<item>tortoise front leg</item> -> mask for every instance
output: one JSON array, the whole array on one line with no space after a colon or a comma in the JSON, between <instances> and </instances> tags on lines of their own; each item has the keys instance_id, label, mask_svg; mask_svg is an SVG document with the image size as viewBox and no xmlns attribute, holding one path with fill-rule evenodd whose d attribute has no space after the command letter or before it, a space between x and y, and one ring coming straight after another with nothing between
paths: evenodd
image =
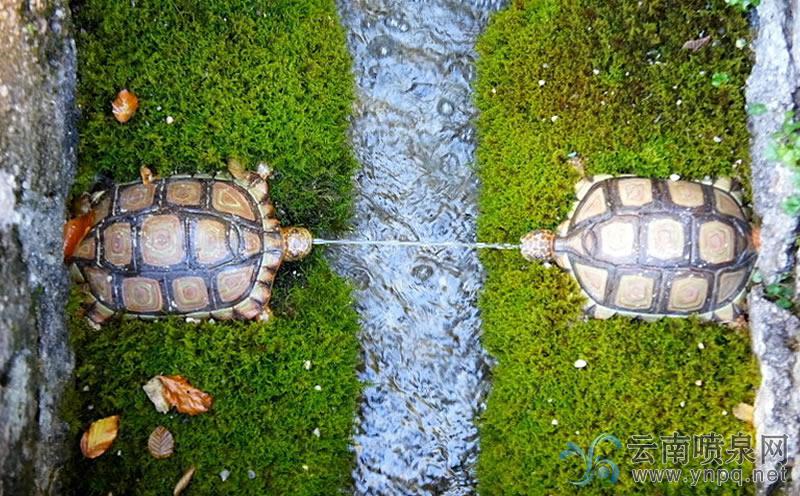
<instances>
[{"instance_id":1,"label":"tortoise front leg","mask_svg":"<svg viewBox=\"0 0 800 496\"><path fill-rule=\"evenodd\" d=\"M158 177L149 167L145 166L140 166L140 174L141 180L144 185L147 185L158 179Z\"/></svg>"}]
</instances>

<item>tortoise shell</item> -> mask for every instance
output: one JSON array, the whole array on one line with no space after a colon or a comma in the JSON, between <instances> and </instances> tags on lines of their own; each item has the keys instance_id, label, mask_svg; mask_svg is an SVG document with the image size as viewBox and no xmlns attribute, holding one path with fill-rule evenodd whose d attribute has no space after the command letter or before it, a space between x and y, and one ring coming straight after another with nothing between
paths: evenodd
<instances>
[{"instance_id":1,"label":"tortoise shell","mask_svg":"<svg viewBox=\"0 0 800 496\"><path fill-rule=\"evenodd\" d=\"M117 312L145 319L169 314L179 314L195 318L255 318L267 309L276 272L284 258L285 246L280 227L270 200L266 180L253 173L247 173L236 180L225 174L217 176L175 176L146 183L140 181L116 186L93 196L94 225L73 254L71 269L74 277L86 287L89 319L99 325Z\"/></svg>"},{"instance_id":2,"label":"tortoise shell","mask_svg":"<svg viewBox=\"0 0 800 496\"><path fill-rule=\"evenodd\" d=\"M658 180L634 177L604 178L579 185L579 200L568 221L562 225L553 245L557 263L572 272L588 298L588 310L597 317L604 318L617 313L641 316L682 316L694 313L724 321L734 320L737 312L736 304L742 297L756 258L751 229L740 203L730 191L730 180L721 180L713 185L687 181Z\"/></svg>"}]
</instances>

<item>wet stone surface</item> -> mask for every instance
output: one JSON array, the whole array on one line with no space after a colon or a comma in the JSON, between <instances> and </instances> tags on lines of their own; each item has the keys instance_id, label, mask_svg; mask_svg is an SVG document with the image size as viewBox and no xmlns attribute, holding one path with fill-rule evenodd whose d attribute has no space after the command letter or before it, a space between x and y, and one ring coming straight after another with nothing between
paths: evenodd
<instances>
[{"instance_id":1,"label":"wet stone surface","mask_svg":"<svg viewBox=\"0 0 800 496\"><path fill-rule=\"evenodd\" d=\"M357 459L354 477L357 494L469 494L474 492L474 468L478 452L478 432L474 423L487 391L488 358L480 345L480 321L475 302L484 277L475 250L452 248L347 247L330 249L337 270L354 282L363 329L361 337L365 366L361 378L367 383L354 443ZM501 7L501 1L452 2L441 0L427 2L366 0L338 2L353 58L359 97L352 125L352 142L362 168L356 179L358 186L354 238L450 241L475 241L477 180L472 168L476 136L470 121L474 116L470 86L475 75L473 47L491 12Z\"/></svg>"},{"instance_id":2,"label":"wet stone surface","mask_svg":"<svg viewBox=\"0 0 800 496\"><path fill-rule=\"evenodd\" d=\"M76 143L74 120L75 50L69 31L69 12L64 1L25 2L9 0L0 2L0 161L0 335L0 494L60 494L60 465L65 458L66 426L58 417L59 402L72 372L73 359L68 346L64 316L69 281L62 260L62 233L66 198L74 171Z\"/></svg>"}]
</instances>

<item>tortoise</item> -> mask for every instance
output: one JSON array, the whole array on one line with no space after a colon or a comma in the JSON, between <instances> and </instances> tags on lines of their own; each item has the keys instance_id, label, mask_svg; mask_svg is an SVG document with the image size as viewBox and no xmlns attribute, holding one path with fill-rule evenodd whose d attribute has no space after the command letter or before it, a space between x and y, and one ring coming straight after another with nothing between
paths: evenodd
<instances>
[{"instance_id":1,"label":"tortoise","mask_svg":"<svg viewBox=\"0 0 800 496\"><path fill-rule=\"evenodd\" d=\"M686 316L695 313L706 319L733 323L741 313L746 286L756 258L757 232L749 223L741 204L741 194L729 178L701 183L682 180L665 180L630 177L594 176L575 185L578 199L567 221L559 226L557 233L544 230L532 231L522 238L522 254L527 260L546 261L553 260L576 279L587 301L586 310L589 315L598 318L608 318L615 314L635 316L650 320L666 316Z\"/></svg>"},{"instance_id":2,"label":"tortoise","mask_svg":"<svg viewBox=\"0 0 800 496\"><path fill-rule=\"evenodd\" d=\"M149 320L174 313L192 319L268 319L272 284L281 262L301 259L312 250L312 236L306 229L294 227L282 228L270 200L268 184L269 171L248 172L236 161L230 161L228 173L209 175L177 175L162 179L154 178L150 169L142 167L142 180L118 185L94 194L90 201L90 222L87 233L68 257L73 278L84 288L86 296L86 317L97 328L117 313Z\"/></svg>"}]
</instances>

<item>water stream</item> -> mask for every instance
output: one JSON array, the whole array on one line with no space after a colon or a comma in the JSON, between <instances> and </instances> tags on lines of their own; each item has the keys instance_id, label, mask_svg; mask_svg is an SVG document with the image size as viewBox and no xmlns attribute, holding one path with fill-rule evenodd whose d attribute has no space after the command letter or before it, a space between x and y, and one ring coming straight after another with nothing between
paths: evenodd
<instances>
[{"instance_id":1,"label":"water stream","mask_svg":"<svg viewBox=\"0 0 800 496\"><path fill-rule=\"evenodd\" d=\"M354 477L357 494L473 494L479 437L473 420L480 411L487 389L488 358L479 343L480 323L476 300L484 276L474 248L477 182L472 166L475 144L470 84L474 78L474 44L492 11L500 7L501 0L426 0L339 0L339 8L353 58L359 96L352 124L353 147L362 167L356 179L358 186L354 232L348 246L330 248L336 269L355 282L357 303L362 322L361 339L365 365L362 376L366 386L354 442L357 460ZM372 241L367 246L355 239Z\"/></svg>"}]
</instances>

